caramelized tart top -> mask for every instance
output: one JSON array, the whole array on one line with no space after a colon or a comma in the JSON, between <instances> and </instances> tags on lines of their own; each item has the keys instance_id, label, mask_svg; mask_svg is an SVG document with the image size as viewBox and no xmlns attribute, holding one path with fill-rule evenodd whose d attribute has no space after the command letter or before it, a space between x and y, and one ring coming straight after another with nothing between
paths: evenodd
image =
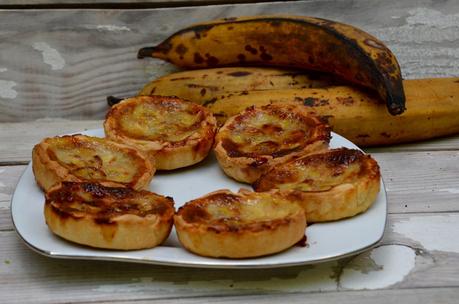
<instances>
[{"instance_id":1,"label":"caramelized tart top","mask_svg":"<svg viewBox=\"0 0 459 304\"><path fill-rule=\"evenodd\" d=\"M221 141L222 147L226 150L229 157L246 157L255 158L258 156L269 156L276 158L284 156L291 153L303 150L306 146L319 140L329 141L330 137L330 131L329 127L320 121L317 117L309 115L298 106L294 105L268 105L259 108L251 107L248 108L228 121L220 131L217 136Z\"/></svg>"},{"instance_id":2,"label":"caramelized tart top","mask_svg":"<svg viewBox=\"0 0 459 304\"><path fill-rule=\"evenodd\" d=\"M197 133L203 132L202 127L209 124L217 125L215 120L211 114L206 108L196 104L188 102L176 97L158 96L140 96L124 100L112 108L107 115L106 128L110 128L110 132L115 132L118 136L122 136L141 141L149 141L166 142L172 146L177 146L182 145L191 137Z\"/></svg>"},{"instance_id":3,"label":"caramelized tart top","mask_svg":"<svg viewBox=\"0 0 459 304\"><path fill-rule=\"evenodd\" d=\"M55 161L68 170L72 174L83 179L96 181L114 181L128 186L136 181L147 172L152 170L151 165L148 160L141 156L137 151L132 148L112 142L102 138L93 137L81 135L66 136L49 138L45 139L46 151L50 159Z\"/></svg>"},{"instance_id":4,"label":"caramelized tart top","mask_svg":"<svg viewBox=\"0 0 459 304\"><path fill-rule=\"evenodd\" d=\"M362 177L380 179L379 167L376 162L369 156L358 150L344 148L340 148L312 154L311 154L283 164L272 169L262 176L253 184L255 191L267 191L271 189L310 191L327 191L338 185L346 183L350 183Z\"/></svg>"},{"instance_id":5,"label":"caramelized tart top","mask_svg":"<svg viewBox=\"0 0 459 304\"><path fill-rule=\"evenodd\" d=\"M138 217L147 217L153 215L165 218L171 218L174 212L174 203L172 198L159 195L145 190L137 191L129 188L117 187L106 187L96 183L82 182L62 182L61 184L54 187L46 193L46 204L51 205L52 209L62 217L85 218L92 218L96 223L103 224L109 224L114 222L116 218L125 215L134 215Z\"/></svg>"},{"instance_id":6,"label":"caramelized tart top","mask_svg":"<svg viewBox=\"0 0 459 304\"><path fill-rule=\"evenodd\" d=\"M214 231L218 233L223 232L241 232L248 231L257 232L257 231L273 229L278 226L289 222L291 216L303 211L297 204L293 203L278 195L271 193L258 193L246 191L235 194L227 190L221 190L209 194L200 198L189 202L180 208L177 213L187 224L198 226L206 226L208 230Z\"/></svg>"}]
</instances>

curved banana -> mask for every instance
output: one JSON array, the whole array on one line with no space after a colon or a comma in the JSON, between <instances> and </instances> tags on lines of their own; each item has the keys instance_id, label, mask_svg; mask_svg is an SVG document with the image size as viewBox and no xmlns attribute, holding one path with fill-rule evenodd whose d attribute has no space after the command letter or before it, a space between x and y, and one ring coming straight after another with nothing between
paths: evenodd
<instances>
[{"instance_id":1,"label":"curved banana","mask_svg":"<svg viewBox=\"0 0 459 304\"><path fill-rule=\"evenodd\" d=\"M278 69L280 68L244 67L229 67L227 68L220 68L193 70L173 73L154 80L144 86L138 95L151 95L176 96L199 104L206 105L215 101L219 97L229 92L276 89L324 87L335 85L340 82L330 75L314 72L306 73L305 71Z\"/></svg>"},{"instance_id":2,"label":"curved banana","mask_svg":"<svg viewBox=\"0 0 459 304\"><path fill-rule=\"evenodd\" d=\"M402 113L405 109L405 100L400 69L395 56L382 42L369 34L352 26L328 20L310 17L284 16L259 16L253 17L230 18L197 24L181 30L172 35L157 46L139 49L138 58L150 56L166 60L180 67L191 69L235 65L253 65L290 67L316 70L333 73L349 81L375 89L385 102L390 113L394 115Z\"/></svg>"},{"instance_id":3,"label":"curved banana","mask_svg":"<svg viewBox=\"0 0 459 304\"><path fill-rule=\"evenodd\" d=\"M405 89L408 109L401 115L393 116L384 111L384 105L378 103L378 97L353 87L339 86L327 88L303 89L292 89L261 91L251 91L243 93L229 93L208 106L221 125L229 117L236 114L249 106L259 106L271 103L291 102L300 103L309 108L311 113L318 115L328 122L334 131L361 146L371 146L410 142L427 139L459 133L459 78L440 78L436 79L427 79L407 80L403 82Z\"/></svg>"}]
</instances>

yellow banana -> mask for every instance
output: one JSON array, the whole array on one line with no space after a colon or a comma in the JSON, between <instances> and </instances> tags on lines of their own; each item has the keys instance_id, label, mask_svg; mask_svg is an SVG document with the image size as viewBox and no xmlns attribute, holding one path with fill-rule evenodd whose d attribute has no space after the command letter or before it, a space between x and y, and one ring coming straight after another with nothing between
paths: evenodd
<instances>
[{"instance_id":1,"label":"yellow banana","mask_svg":"<svg viewBox=\"0 0 459 304\"><path fill-rule=\"evenodd\" d=\"M378 98L372 94L349 86L339 86L326 88L292 89L261 91L253 91L227 94L208 106L217 118L221 124L229 117L252 105L259 106L271 103L291 102L300 103L309 108L311 113L319 115L330 124L334 132L342 135L360 146L367 146L384 145L422 140L459 133L459 78L439 78L433 79L404 80L403 84L405 88L408 109L401 115L393 116L382 110L384 106L378 102Z\"/></svg>"},{"instance_id":2,"label":"yellow banana","mask_svg":"<svg viewBox=\"0 0 459 304\"><path fill-rule=\"evenodd\" d=\"M405 109L405 100L400 69L395 56L382 42L365 32L352 26L328 20L310 17L288 16L258 16L252 17L229 18L193 25L177 32L155 47L142 48L138 53L138 58L150 56L166 60L180 67L190 69L237 65L279 66L323 71L337 75L348 81L375 89L385 103L390 113L394 115L401 114Z\"/></svg>"},{"instance_id":3,"label":"yellow banana","mask_svg":"<svg viewBox=\"0 0 459 304\"><path fill-rule=\"evenodd\" d=\"M332 76L315 72L305 73L305 71L289 70L274 68L234 67L221 68L194 70L174 73L167 75L152 81L143 87L138 95L151 95L176 96L200 104L206 105L213 102L219 97L229 92L274 89L303 88L313 88L330 86L339 83Z\"/></svg>"}]
</instances>

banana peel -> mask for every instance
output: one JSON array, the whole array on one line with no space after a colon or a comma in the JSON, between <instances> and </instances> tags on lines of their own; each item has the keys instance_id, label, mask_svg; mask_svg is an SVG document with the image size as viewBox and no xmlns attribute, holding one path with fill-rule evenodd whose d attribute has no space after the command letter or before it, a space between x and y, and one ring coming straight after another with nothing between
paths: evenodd
<instances>
[{"instance_id":1,"label":"banana peel","mask_svg":"<svg viewBox=\"0 0 459 304\"><path fill-rule=\"evenodd\" d=\"M319 18L295 16L260 16L229 18L193 25L177 32L158 45L139 49L138 58L150 56L168 61L181 68L192 69L227 66L245 66L249 65L266 66L276 66L315 70L331 73L340 77L347 81L374 89L385 103L390 114L395 115L401 114L405 109L405 99L400 68L395 56L383 43L368 33L349 25Z\"/></svg>"}]
</instances>

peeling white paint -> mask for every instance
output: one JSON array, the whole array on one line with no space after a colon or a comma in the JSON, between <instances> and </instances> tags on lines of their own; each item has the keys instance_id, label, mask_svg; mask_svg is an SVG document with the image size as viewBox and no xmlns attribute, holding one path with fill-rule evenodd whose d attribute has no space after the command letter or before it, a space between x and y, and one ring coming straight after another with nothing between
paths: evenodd
<instances>
[{"instance_id":1,"label":"peeling white paint","mask_svg":"<svg viewBox=\"0 0 459 304\"><path fill-rule=\"evenodd\" d=\"M5 72L9 70L6 68L0 67L0 72Z\"/></svg>"},{"instance_id":2,"label":"peeling white paint","mask_svg":"<svg viewBox=\"0 0 459 304\"><path fill-rule=\"evenodd\" d=\"M1 98L12 99L16 98L18 94L16 90L15 90L12 88L18 84L14 81L0 80L0 96Z\"/></svg>"},{"instance_id":3,"label":"peeling white paint","mask_svg":"<svg viewBox=\"0 0 459 304\"><path fill-rule=\"evenodd\" d=\"M393 232L400 234L408 238L418 242L427 250L434 250L459 253L459 243L453 237L459 234L459 215L453 214L448 215L418 216L413 216L408 219L393 223L392 228ZM445 233L446 230L449 233Z\"/></svg>"},{"instance_id":4,"label":"peeling white paint","mask_svg":"<svg viewBox=\"0 0 459 304\"><path fill-rule=\"evenodd\" d=\"M281 277L269 277L260 280L261 276L251 280L249 274L247 280L235 279L237 280L227 279L197 280L182 282L177 282L163 281L150 277L144 277L136 278L133 283L127 284L114 284L102 285L95 288L94 291L105 293L149 293L164 289L185 290L188 292L199 292L213 290L231 291L232 290L248 290L271 291L301 292L312 291L318 292L323 291L337 291L337 285L334 270L338 266L337 262L330 262L306 267L296 275Z\"/></svg>"},{"instance_id":5,"label":"peeling white paint","mask_svg":"<svg viewBox=\"0 0 459 304\"><path fill-rule=\"evenodd\" d=\"M248 281L240 280L235 281L231 280L194 281L189 283L193 289L214 289L216 288L228 290L255 290L272 291L295 292L310 292L333 291L337 291L337 282L334 276L333 268L337 267L337 262L329 262L331 263L326 263L314 265L300 272L296 277L288 278L281 278L275 277L264 280L252 280Z\"/></svg>"},{"instance_id":6,"label":"peeling white paint","mask_svg":"<svg viewBox=\"0 0 459 304\"><path fill-rule=\"evenodd\" d=\"M6 185L2 182L0 180L0 189L2 187L6 187Z\"/></svg>"},{"instance_id":7,"label":"peeling white paint","mask_svg":"<svg viewBox=\"0 0 459 304\"><path fill-rule=\"evenodd\" d=\"M359 256L343 269L340 282L340 287L344 289L360 290L363 289L378 289L388 287L402 281L415 266L416 255L413 249L405 246L395 245L387 245L373 249L368 257L364 255ZM370 269L360 269L360 267L353 267L353 265L358 264L362 258L369 258L373 261L375 266Z\"/></svg>"},{"instance_id":8,"label":"peeling white paint","mask_svg":"<svg viewBox=\"0 0 459 304\"><path fill-rule=\"evenodd\" d=\"M55 49L49 46L47 43L43 42L37 42L33 44L33 48L38 51L42 52L43 59L44 63L50 65L52 70L59 70L63 69L65 65L65 61L58 51Z\"/></svg>"},{"instance_id":9,"label":"peeling white paint","mask_svg":"<svg viewBox=\"0 0 459 304\"><path fill-rule=\"evenodd\" d=\"M129 32L132 30L128 27L124 26L111 25L110 24L106 25L86 25L85 28L89 29L93 29L97 30L101 32L103 31L118 32Z\"/></svg>"},{"instance_id":10,"label":"peeling white paint","mask_svg":"<svg viewBox=\"0 0 459 304\"><path fill-rule=\"evenodd\" d=\"M443 189L439 189L436 191L443 192L448 192L454 194L459 194L459 189L457 188L445 188Z\"/></svg>"}]
</instances>

